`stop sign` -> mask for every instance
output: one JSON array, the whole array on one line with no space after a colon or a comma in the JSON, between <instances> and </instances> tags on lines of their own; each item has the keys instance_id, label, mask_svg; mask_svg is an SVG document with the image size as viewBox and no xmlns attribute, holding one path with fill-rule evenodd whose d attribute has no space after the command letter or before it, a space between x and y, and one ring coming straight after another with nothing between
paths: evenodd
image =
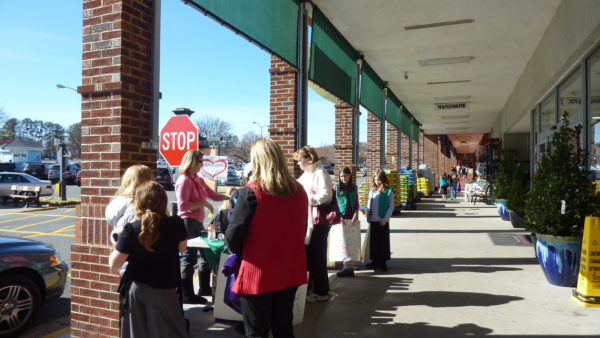
<instances>
[{"instance_id":1,"label":"stop sign","mask_svg":"<svg viewBox=\"0 0 600 338\"><path fill-rule=\"evenodd\" d=\"M186 152L191 149L198 149L198 129L188 116L184 115L177 116L172 116L164 125L160 132L160 143L159 150L162 155L170 166L180 166L183 157Z\"/></svg>"}]
</instances>

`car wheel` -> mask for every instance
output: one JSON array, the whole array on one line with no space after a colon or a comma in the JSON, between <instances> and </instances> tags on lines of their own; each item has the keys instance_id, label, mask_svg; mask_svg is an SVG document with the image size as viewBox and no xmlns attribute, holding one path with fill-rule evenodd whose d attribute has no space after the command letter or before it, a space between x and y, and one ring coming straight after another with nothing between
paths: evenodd
<instances>
[{"instance_id":1,"label":"car wheel","mask_svg":"<svg viewBox=\"0 0 600 338\"><path fill-rule=\"evenodd\" d=\"M0 286L0 336L16 336L28 328L33 322L40 307L41 301L41 294L37 285L30 279L24 275L14 274L9 274L1 277Z\"/></svg>"}]
</instances>

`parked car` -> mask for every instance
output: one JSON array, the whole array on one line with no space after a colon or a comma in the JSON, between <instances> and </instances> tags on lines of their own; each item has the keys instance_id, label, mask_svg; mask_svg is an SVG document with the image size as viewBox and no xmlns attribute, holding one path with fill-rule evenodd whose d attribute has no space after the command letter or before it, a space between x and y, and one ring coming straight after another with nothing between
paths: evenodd
<instances>
[{"instance_id":1,"label":"parked car","mask_svg":"<svg viewBox=\"0 0 600 338\"><path fill-rule=\"evenodd\" d=\"M244 168L242 167L237 167L239 168L235 168L236 175L241 178L243 176Z\"/></svg>"},{"instance_id":2,"label":"parked car","mask_svg":"<svg viewBox=\"0 0 600 338\"><path fill-rule=\"evenodd\" d=\"M80 167L78 163L72 163L68 164L63 172L63 175L65 180L67 184L76 184L76 178L77 174L80 170Z\"/></svg>"},{"instance_id":3,"label":"parked car","mask_svg":"<svg viewBox=\"0 0 600 338\"><path fill-rule=\"evenodd\" d=\"M16 164L13 162L1 162L0 165L0 172L17 172L18 170Z\"/></svg>"},{"instance_id":4,"label":"parked car","mask_svg":"<svg viewBox=\"0 0 600 338\"><path fill-rule=\"evenodd\" d=\"M53 165L52 164L48 170L47 176L48 174L48 180L52 182L53 184L60 181L60 165L56 164Z\"/></svg>"},{"instance_id":5,"label":"parked car","mask_svg":"<svg viewBox=\"0 0 600 338\"><path fill-rule=\"evenodd\" d=\"M172 178L172 176L168 167L157 167L156 172L156 182L160 183L165 189L166 190L173 190L174 186Z\"/></svg>"},{"instance_id":6,"label":"parked car","mask_svg":"<svg viewBox=\"0 0 600 338\"><path fill-rule=\"evenodd\" d=\"M323 165L323 168L331 175L335 174L332 166L330 165Z\"/></svg>"},{"instance_id":7,"label":"parked car","mask_svg":"<svg viewBox=\"0 0 600 338\"><path fill-rule=\"evenodd\" d=\"M39 179L46 180L48 177L46 169L46 166L42 163L26 163L24 167L21 172L35 177Z\"/></svg>"},{"instance_id":8,"label":"parked car","mask_svg":"<svg viewBox=\"0 0 600 338\"><path fill-rule=\"evenodd\" d=\"M0 197L4 202L11 197L9 197L12 193L11 186L16 185L37 186L41 187L40 196L48 196L53 195L53 187L50 181L45 180L41 180L37 178L27 174L10 172L0 172Z\"/></svg>"},{"instance_id":9,"label":"parked car","mask_svg":"<svg viewBox=\"0 0 600 338\"><path fill-rule=\"evenodd\" d=\"M237 176L235 169L231 167L229 167L227 172L227 176L226 179L219 179L219 181L218 181L220 185L230 185L237 186L241 185L241 180L239 176Z\"/></svg>"},{"instance_id":10,"label":"parked car","mask_svg":"<svg viewBox=\"0 0 600 338\"><path fill-rule=\"evenodd\" d=\"M28 328L34 321L41 306L50 301L59 298L63 293L67 279L68 269L67 265L61 261L59 254L51 245L45 243L27 239L4 237L0 236L0 337L16 337Z\"/></svg>"}]
</instances>

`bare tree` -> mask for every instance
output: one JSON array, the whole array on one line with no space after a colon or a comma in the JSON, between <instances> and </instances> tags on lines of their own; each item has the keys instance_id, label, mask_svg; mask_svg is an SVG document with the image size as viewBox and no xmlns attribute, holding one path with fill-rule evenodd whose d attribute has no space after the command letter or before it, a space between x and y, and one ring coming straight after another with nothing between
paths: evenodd
<instances>
[{"instance_id":1,"label":"bare tree","mask_svg":"<svg viewBox=\"0 0 600 338\"><path fill-rule=\"evenodd\" d=\"M250 163L250 152L252 145L261 137L253 131L249 131L243 135L241 140L238 144L236 148L232 150L231 156L244 162L245 163Z\"/></svg>"},{"instance_id":2,"label":"bare tree","mask_svg":"<svg viewBox=\"0 0 600 338\"><path fill-rule=\"evenodd\" d=\"M73 158L81 158L81 124L82 123L78 122L68 127L67 132L68 146L68 150Z\"/></svg>"},{"instance_id":3,"label":"bare tree","mask_svg":"<svg viewBox=\"0 0 600 338\"><path fill-rule=\"evenodd\" d=\"M237 147L238 139L236 135L233 135L233 128L230 123L219 118L208 115L203 115L195 121L199 131L200 137L221 137L222 141L220 148L221 155L228 155Z\"/></svg>"}]
</instances>

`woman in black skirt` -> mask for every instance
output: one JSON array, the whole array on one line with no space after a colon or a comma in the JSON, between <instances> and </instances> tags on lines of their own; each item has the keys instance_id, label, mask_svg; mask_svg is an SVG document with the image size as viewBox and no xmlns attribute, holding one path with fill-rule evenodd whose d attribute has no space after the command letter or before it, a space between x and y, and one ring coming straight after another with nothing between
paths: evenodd
<instances>
[{"instance_id":1,"label":"woman in black skirt","mask_svg":"<svg viewBox=\"0 0 600 338\"><path fill-rule=\"evenodd\" d=\"M388 185L388 181L385 172L381 169L377 169L372 178L367 209L366 211L371 233L370 234L370 254L372 262L366 266L374 269L378 268L383 271L387 271L387 266L386 261L390 259L390 238L389 221L394 209L394 198L392 190Z\"/></svg>"}]
</instances>

